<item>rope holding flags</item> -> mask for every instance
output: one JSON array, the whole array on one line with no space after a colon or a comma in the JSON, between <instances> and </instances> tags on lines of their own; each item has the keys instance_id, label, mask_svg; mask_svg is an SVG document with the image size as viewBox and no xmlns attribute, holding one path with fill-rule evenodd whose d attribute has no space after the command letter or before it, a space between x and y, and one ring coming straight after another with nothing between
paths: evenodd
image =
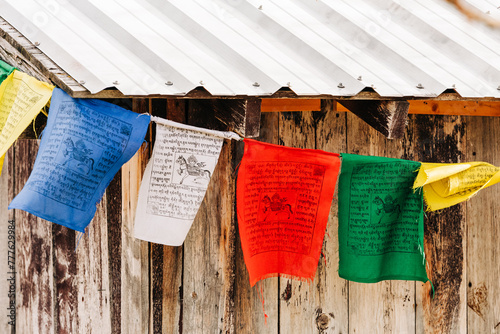
<instances>
[{"instance_id":1,"label":"rope holding flags","mask_svg":"<svg viewBox=\"0 0 500 334\"><path fill-rule=\"evenodd\" d=\"M244 155L240 165L237 182L237 215L242 248L252 287L258 280L279 276L312 281L316 272L331 204L339 170L339 276L349 280L368 283L396 279L428 281L423 250L423 200L429 210L438 210L466 200L481 190L500 181L500 168L484 162L452 164L424 163L380 157L338 154L314 150L297 149L245 139ZM30 212L42 218L82 232L92 219L104 191L120 167L134 155L143 141L151 120L156 123L156 141L140 187L134 230L135 238L173 246L181 246L198 212L217 164L224 139L243 141L235 132L210 130L174 122L158 117L133 112L99 100L74 99L61 90L33 78L0 61L0 172L4 154L44 106L52 99L47 123L33 171L24 187L8 207Z\"/></svg>"}]
</instances>

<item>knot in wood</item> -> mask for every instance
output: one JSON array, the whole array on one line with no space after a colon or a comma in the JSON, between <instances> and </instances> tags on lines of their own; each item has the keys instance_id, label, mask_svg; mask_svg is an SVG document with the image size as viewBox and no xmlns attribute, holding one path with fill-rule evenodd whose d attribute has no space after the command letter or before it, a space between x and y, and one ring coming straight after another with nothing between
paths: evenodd
<instances>
[{"instance_id":1,"label":"knot in wood","mask_svg":"<svg viewBox=\"0 0 500 334\"><path fill-rule=\"evenodd\" d=\"M329 325L330 319L328 315L324 313L320 314L316 317L316 322L318 330L323 331L327 329L328 329Z\"/></svg>"}]
</instances>

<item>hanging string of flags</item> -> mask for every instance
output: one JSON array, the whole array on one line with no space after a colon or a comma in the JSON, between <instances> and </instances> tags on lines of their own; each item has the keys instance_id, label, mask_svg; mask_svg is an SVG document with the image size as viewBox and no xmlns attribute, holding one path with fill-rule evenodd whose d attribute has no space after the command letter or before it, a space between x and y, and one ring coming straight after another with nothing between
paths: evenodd
<instances>
[{"instance_id":1,"label":"hanging string of flags","mask_svg":"<svg viewBox=\"0 0 500 334\"><path fill-rule=\"evenodd\" d=\"M385 280L409 280L428 281L423 248L424 201L428 210L439 210L466 200L482 189L500 181L500 168L483 162L452 164L425 163L380 157L330 153L318 150L292 148L244 139L244 154L239 168L237 184L237 213L241 243L251 285L267 277L282 276L303 280L314 280L336 183L338 177L339 257L339 275L348 280L369 283ZM9 209L21 209L49 221L83 232L94 216L97 205L115 174L137 151L141 145L151 121L156 122L156 138L151 159L147 165L140 188L135 220L134 236L139 239L172 246L182 245L197 214L218 161L224 139L243 140L233 132L215 131L178 123L145 114L138 114L101 100L72 98L60 89L39 81L0 61L0 172L4 154L50 99L49 115L33 170L22 190L9 205Z\"/></svg>"}]
</instances>

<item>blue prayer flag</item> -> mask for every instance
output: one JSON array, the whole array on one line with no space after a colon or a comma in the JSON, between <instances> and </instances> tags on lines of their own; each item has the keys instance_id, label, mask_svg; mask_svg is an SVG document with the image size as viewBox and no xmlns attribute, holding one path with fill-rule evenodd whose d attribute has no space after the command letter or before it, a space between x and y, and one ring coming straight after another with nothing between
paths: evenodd
<instances>
[{"instance_id":1,"label":"blue prayer flag","mask_svg":"<svg viewBox=\"0 0 500 334\"><path fill-rule=\"evenodd\" d=\"M61 90L56 88L53 92L47 125L45 129L33 170L25 186L9 205L9 209L21 209L44 219L67 227L82 232L92 219L95 213L97 204L101 199L106 188L122 165L134 155L143 142L151 117L146 114L138 114L106 102L92 99L74 99Z\"/></svg>"}]
</instances>

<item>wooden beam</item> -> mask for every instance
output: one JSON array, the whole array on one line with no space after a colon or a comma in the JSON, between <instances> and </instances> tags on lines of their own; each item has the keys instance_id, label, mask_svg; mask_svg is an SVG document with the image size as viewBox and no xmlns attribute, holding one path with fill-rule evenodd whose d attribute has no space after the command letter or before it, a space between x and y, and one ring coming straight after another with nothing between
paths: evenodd
<instances>
[{"instance_id":1,"label":"wooden beam","mask_svg":"<svg viewBox=\"0 0 500 334\"><path fill-rule=\"evenodd\" d=\"M247 99L240 99L236 100L222 99L214 100L213 104L215 108L215 117L225 124L229 126L229 130L233 131L246 138L253 138L259 136L260 126L260 118L261 100L256 98L249 98Z\"/></svg>"},{"instance_id":2,"label":"wooden beam","mask_svg":"<svg viewBox=\"0 0 500 334\"><path fill-rule=\"evenodd\" d=\"M451 115L474 116L500 116L500 102L490 101L446 101L424 100L409 100L410 104L408 114L415 114L438 115ZM350 111L339 103L337 103L337 111L345 112Z\"/></svg>"},{"instance_id":3,"label":"wooden beam","mask_svg":"<svg viewBox=\"0 0 500 334\"><path fill-rule=\"evenodd\" d=\"M451 101L429 100L409 100L410 105L407 113L412 114L441 115L484 116L500 116L500 101ZM321 99L262 99L261 108L261 112L275 112L298 111L320 111ZM350 111L337 100L336 107L336 112L346 112Z\"/></svg>"},{"instance_id":4,"label":"wooden beam","mask_svg":"<svg viewBox=\"0 0 500 334\"><path fill-rule=\"evenodd\" d=\"M409 101L410 103L409 113L415 114L440 115L448 115L491 116L500 116L500 102L474 101L442 101L424 100L420 101L417 100L413 101Z\"/></svg>"},{"instance_id":5,"label":"wooden beam","mask_svg":"<svg viewBox=\"0 0 500 334\"><path fill-rule=\"evenodd\" d=\"M216 130L233 131L246 138L253 138L259 136L260 124L260 110L261 106L260 99L254 98L246 99L198 99L189 101L190 109L194 112L202 111L203 119L201 119L194 125Z\"/></svg>"},{"instance_id":6,"label":"wooden beam","mask_svg":"<svg viewBox=\"0 0 500 334\"><path fill-rule=\"evenodd\" d=\"M390 139L399 138L403 137L408 116L409 103L406 101L377 101L365 100L363 101L338 101L345 107L362 119L376 130L380 132Z\"/></svg>"},{"instance_id":7,"label":"wooden beam","mask_svg":"<svg viewBox=\"0 0 500 334\"><path fill-rule=\"evenodd\" d=\"M261 108L261 112L280 112L303 111L321 111L321 99L262 99Z\"/></svg>"}]
</instances>

